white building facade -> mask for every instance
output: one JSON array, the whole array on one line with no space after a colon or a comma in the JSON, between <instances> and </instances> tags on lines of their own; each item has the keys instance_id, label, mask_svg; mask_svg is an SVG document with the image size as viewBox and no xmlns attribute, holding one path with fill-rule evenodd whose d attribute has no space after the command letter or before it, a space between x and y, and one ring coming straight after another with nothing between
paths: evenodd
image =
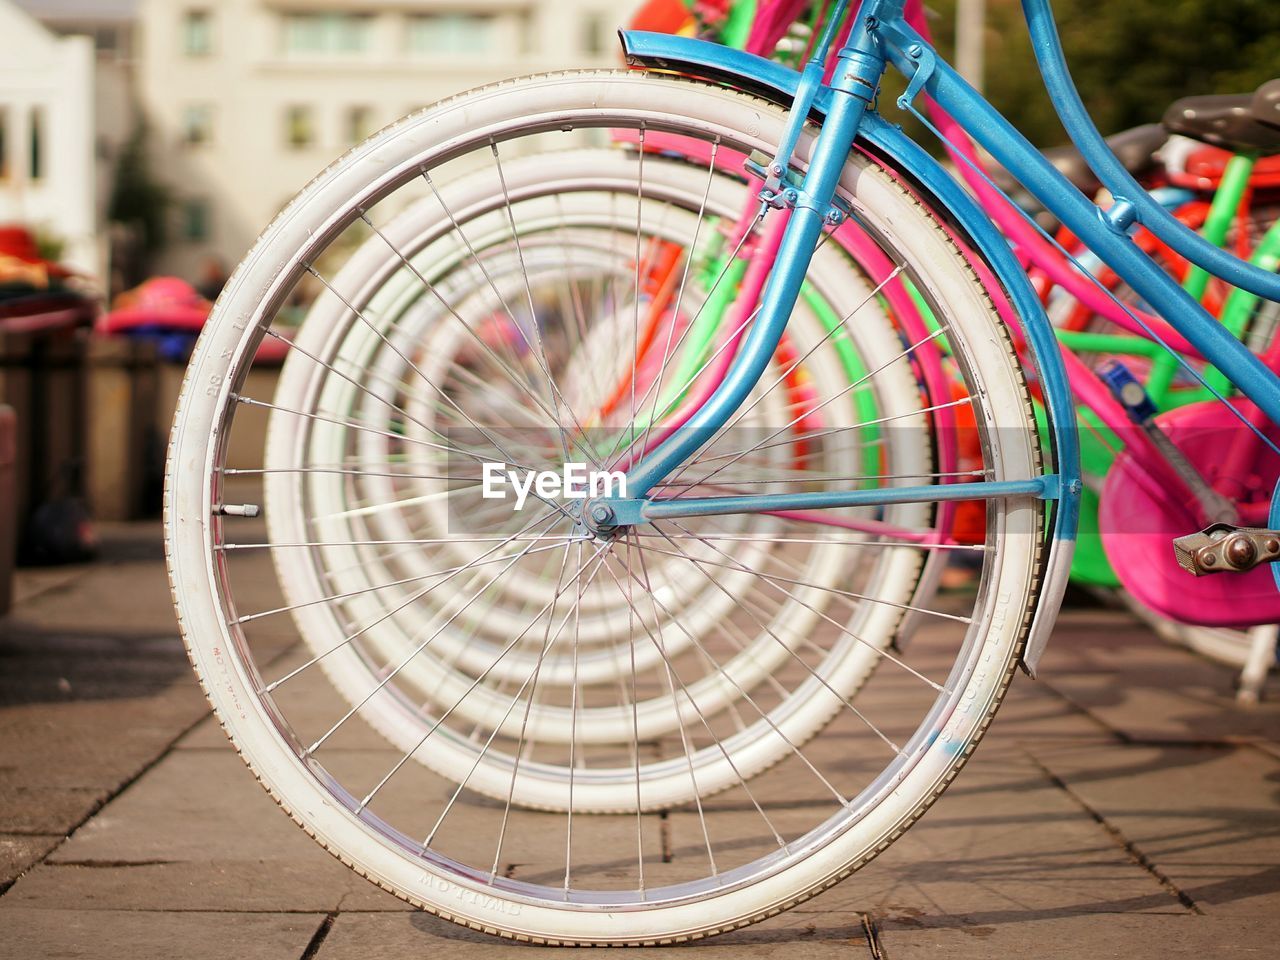
<instances>
[{"instance_id":1,"label":"white building facade","mask_svg":"<svg viewBox=\"0 0 1280 960\"><path fill-rule=\"evenodd\" d=\"M99 199L95 135L95 48L91 37L56 35L9 0L0 0L0 223L26 225L43 238L62 246L62 262L86 274L99 275L106 255L98 223Z\"/></svg>"},{"instance_id":2,"label":"white building facade","mask_svg":"<svg viewBox=\"0 0 1280 960\"><path fill-rule=\"evenodd\" d=\"M212 257L233 265L279 209L315 175L357 141L412 110L468 88L518 74L565 67L618 65L619 58L614 32L634 4L586 0L141 0L138 75L140 102L151 126L155 170L170 188L172 201L171 241L161 266L168 272L195 278Z\"/></svg>"}]
</instances>

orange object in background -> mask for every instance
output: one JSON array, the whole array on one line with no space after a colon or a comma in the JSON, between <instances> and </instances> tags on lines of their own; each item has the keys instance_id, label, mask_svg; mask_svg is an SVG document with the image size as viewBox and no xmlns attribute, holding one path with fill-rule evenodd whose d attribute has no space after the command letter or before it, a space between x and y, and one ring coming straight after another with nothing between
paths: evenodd
<instances>
[{"instance_id":1,"label":"orange object in background","mask_svg":"<svg viewBox=\"0 0 1280 960\"><path fill-rule=\"evenodd\" d=\"M957 434L958 470L967 472L982 469L982 448L972 404L961 404L953 408ZM957 543L974 545L986 542L986 521L985 500L957 502L954 518L952 537ZM959 383L952 385L952 400L959 401L968 397L968 391Z\"/></svg>"},{"instance_id":2,"label":"orange object in background","mask_svg":"<svg viewBox=\"0 0 1280 960\"><path fill-rule=\"evenodd\" d=\"M1192 189L1207 191L1216 189L1220 184L1228 162L1236 155L1231 152L1217 147L1205 145L1198 148L1187 157L1183 171L1169 171L1169 178L1172 183ZM1271 189L1280 188L1280 154L1258 158L1251 174L1250 182L1253 189Z\"/></svg>"},{"instance_id":3,"label":"orange object in background","mask_svg":"<svg viewBox=\"0 0 1280 960\"><path fill-rule=\"evenodd\" d=\"M811 375L801 362L801 357L791 338L784 332L775 354L775 362L785 371L784 380L787 416L792 430L798 438L792 446L798 469L805 470L813 445L807 437L820 431L824 423L819 409L822 405Z\"/></svg>"},{"instance_id":4,"label":"orange object in background","mask_svg":"<svg viewBox=\"0 0 1280 960\"><path fill-rule=\"evenodd\" d=\"M46 290L56 281L66 279L74 275L72 271L41 256L35 237L28 228L18 225L0 226L0 285L15 285L38 290Z\"/></svg>"},{"instance_id":5,"label":"orange object in background","mask_svg":"<svg viewBox=\"0 0 1280 960\"><path fill-rule=\"evenodd\" d=\"M644 259L636 268L644 274L643 293L650 299L636 352L642 363L665 319L668 325L678 323L679 317L668 316L668 308L676 292L677 282L683 275L678 268L684 248L674 243L656 241L651 243ZM609 397L600 406L596 416L603 418L612 414L632 389L632 372L628 371Z\"/></svg>"},{"instance_id":6,"label":"orange object in background","mask_svg":"<svg viewBox=\"0 0 1280 960\"><path fill-rule=\"evenodd\" d=\"M630 28L634 30L679 34L691 30L695 24L695 20L683 0L647 0L632 18Z\"/></svg>"}]
</instances>

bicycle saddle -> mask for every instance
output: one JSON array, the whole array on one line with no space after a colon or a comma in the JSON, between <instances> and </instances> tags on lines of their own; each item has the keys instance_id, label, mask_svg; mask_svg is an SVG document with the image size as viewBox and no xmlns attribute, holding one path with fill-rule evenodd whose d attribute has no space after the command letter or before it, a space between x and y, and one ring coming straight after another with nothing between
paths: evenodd
<instances>
[{"instance_id":1,"label":"bicycle saddle","mask_svg":"<svg viewBox=\"0 0 1280 960\"><path fill-rule=\"evenodd\" d=\"M1147 124L1122 131L1105 139L1109 147L1128 171L1135 176L1143 174L1155 164L1154 155L1168 139L1168 133L1158 124ZM1095 192L1101 185L1075 146L1067 145L1042 150L1045 158L1076 187L1086 194ZM1014 187L1014 181L1002 169L993 173L993 180L1007 192Z\"/></svg>"},{"instance_id":2,"label":"bicycle saddle","mask_svg":"<svg viewBox=\"0 0 1280 960\"><path fill-rule=\"evenodd\" d=\"M1251 99L1251 109L1254 119L1269 127L1280 129L1280 77L1266 82L1257 88Z\"/></svg>"},{"instance_id":3,"label":"bicycle saddle","mask_svg":"<svg viewBox=\"0 0 1280 960\"><path fill-rule=\"evenodd\" d=\"M1162 123L1168 131L1190 137L1205 143L1237 152L1268 154L1280 153L1280 129L1260 122L1256 119L1252 108L1253 94L1189 96L1174 102L1165 113Z\"/></svg>"}]
</instances>

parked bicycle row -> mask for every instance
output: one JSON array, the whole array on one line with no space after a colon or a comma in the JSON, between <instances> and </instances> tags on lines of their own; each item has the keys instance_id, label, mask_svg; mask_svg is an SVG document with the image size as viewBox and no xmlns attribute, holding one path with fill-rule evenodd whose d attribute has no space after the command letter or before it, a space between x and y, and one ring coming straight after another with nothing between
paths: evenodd
<instances>
[{"instance_id":1,"label":"parked bicycle row","mask_svg":"<svg viewBox=\"0 0 1280 960\"><path fill-rule=\"evenodd\" d=\"M440 915L504 937L573 944L667 943L719 933L794 906L869 863L926 812L975 750L1019 667L1034 675L1069 579L1125 597L1167 637L1244 668L1243 695L1257 697L1275 656L1280 597L1269 564L1280 555L1276 277L1277 88L1174 104L1163 126L1120 135L1106 151L1075 96L1046 1L1024 2L1044 79L1081 151L1043 158L939 57L919 2L776 2L676 8L671 33L626 33L628 71L559 73L509 82L446 100L383 131L319 175L277 218L229 281L194 347L169 451L165 522L171 581L188 650L230 737L264 786L319 842L371 880ZM693 849L671 850L663 823L692 825ZM907 80L896 107L878 94L890 66ZM936 137L930 154L896 124L904 117Z\"/></svg>"}]
</instances>

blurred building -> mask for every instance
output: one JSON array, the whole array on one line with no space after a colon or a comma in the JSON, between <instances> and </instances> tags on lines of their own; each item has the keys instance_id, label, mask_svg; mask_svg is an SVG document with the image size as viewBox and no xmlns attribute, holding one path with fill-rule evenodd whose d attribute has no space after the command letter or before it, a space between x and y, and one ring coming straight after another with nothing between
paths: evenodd
<instances>
[{"instance_id":1,"label":"blurred building","mask_svg":"<svg viewBox=\"0 0 1280 960\"><path fill-rule=\"evenodd\" d=\"M94 46L90 38L59 36L9 0L0 0L0 223L20 223L32 228L47 244L60 246L63 261L80 270L96 274L100 268L95 146Z\"/></svg>"},{"instance_id":2,"label":"blurred building","mask_svg":"<svg viewBox=\"0 0 1280 960\"><path fill-rule=\"evenodd\" d=\"M564 67L613 65L619 62L614 32L632 5L600 0L214 0L140 0L138 83L140 99L151 126L152 156L172 195L170 239L161 266L167 272L197 278L212 258L233 265L284 203L347 148L411 110L476 85L519 74Z\"/></svg>"},{"instance_id":3,"label":"blurred building","mask_svg":"<svg viewBox=\"0 0 1280 960\"><path fill-rule=\"evenodd\" d=\"M0 25L0 98L12 96L15 86L9 70L30 77L24 63L42 63L44 77L63 105L58 109L69 129L58 146L48 145L70 169L73 156L76 173L67 172L68 184L43 191L53 205L44 202L26 210L26 216L12 216L0 207L0 219L20 219L47 235L66 241L68 260L80 269L102 278L108 275L110 248L107 221L117 160L139 122L133 77L137 0L0 0L0 8L17 6L40 24L43 40L32 45L22 43L14 33ZM67 70L65 52L61 62L44 54L51 42L62 50L75 49L76 67ZM70 102L84 100L85 79L82 61L88 50L88 110L70 107ZM21 48L15 56L8 53L7 43ZM86 175L81 169L87 161L91 172ZM25 134L16 130L11 139Z\"/></svg>"}]
</instances>

